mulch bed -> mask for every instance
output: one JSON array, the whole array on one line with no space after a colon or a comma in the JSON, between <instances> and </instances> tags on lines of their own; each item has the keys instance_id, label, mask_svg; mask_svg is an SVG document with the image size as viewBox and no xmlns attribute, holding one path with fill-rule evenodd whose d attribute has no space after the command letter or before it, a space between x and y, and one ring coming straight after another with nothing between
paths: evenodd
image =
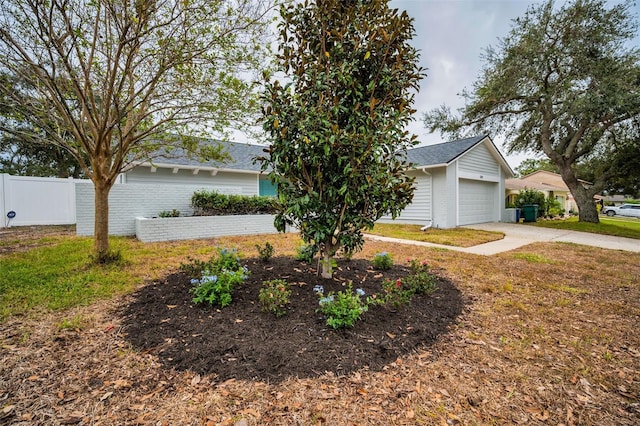
<instances>
[{"instance_id":1,"label":"mulch bed","mask_svg":"<svg viewBox=\"0 0 640 426\"><path fill-rule=\"evenodd\" d=\"M461 313L464 303L461 293L448 279L438 277L436 293L415 297L409 305L394 310L381 306L373 306L352 329L334 330L326 325L324 316L317 312L319 298L313 291L315 285L324 285L325 293L342 290L350 280L355 288L361 288L369 295L380 292L384 278L395 279L407 275L408 269L398 265L385 272L374 270L369 261L361 259L342 261L330 281L317 275L314 266L299 262L290 257L277 257L266 263L254 258L242 261L250 270L249 280L234 292L232 305L222 309L193 303L189 277L182 273L174 273L162 281L142 288L133 296L133 302L122 309L124 333L135 348L157 356L167 367L203 374L214 374L218 380L239 379L255 380L274 383L291 377L306 378L319 376L328 372L343 375L362 369L378 371L401 356L432 344ZM279 318L269 312L262 312L258 297L262 281L282 278L291 285L292 295L286 316Z\"/></svg>"}]
</instances>

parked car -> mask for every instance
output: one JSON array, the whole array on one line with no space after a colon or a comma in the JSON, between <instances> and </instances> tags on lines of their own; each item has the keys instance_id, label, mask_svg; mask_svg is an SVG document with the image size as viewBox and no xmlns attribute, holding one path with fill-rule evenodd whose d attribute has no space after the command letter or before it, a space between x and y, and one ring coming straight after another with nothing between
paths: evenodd
<instances>
[{"instance_id":1,"label":"parked car","mask_svg":"<svg viewBox=\"0 0 640 426\"><path fill-rule=\"evenodd\" d=\"M637 217L640 218L640 204L623 204L619 206L605 206L601 213L605 214L611 217L616 215L623 216Z\"/></svg>"}]
</instances>

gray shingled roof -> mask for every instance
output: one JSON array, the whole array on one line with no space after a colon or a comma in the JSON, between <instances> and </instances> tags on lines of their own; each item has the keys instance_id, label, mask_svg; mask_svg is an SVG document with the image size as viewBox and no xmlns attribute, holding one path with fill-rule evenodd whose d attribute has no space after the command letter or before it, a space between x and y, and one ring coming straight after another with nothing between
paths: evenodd
<instances>
[{"instance_id":1,"label":"gray shingled roof","mask_svg":"<svg viewBox=\"0 0 640 426\"><path fill-rule=\"evenodd\" d=\"M408 150L408 161L412 163L414 167L421 167L442 164L447 164L454 160L466 152L488 136L482 135L469 138L456 140L438 144L415 148Z\"/></svg>"},{"instance_id":2,"label":"gray shingled roof","mask_svg":"<svg viewBox=\"0 0 640 426\"><path fill-rule=\"evenodd\" d=\"M259 163L253 164L254 157L266 155L263 151L267 146L261 145L255 145L244 143L224 141L215 141L223 146L223 151L227 152L231 158L228 162L212 161L203 161L196 156L189 156L183 149L176 149L169 154L160 154L154 158L153 163L160 165L165 164L169 164L179 166L206 167L251 171L259 172L261 167Z\"/></svg>"},{"instance_id":3,"label":"gray shingled roof","mask_svg":"<svg viewBox=\"0 0 640 426\"><path fill-rule=\"evenodd\" d=\"M217 141L232 158L228 162L208 161L203 162L196 157L189 157L182 149L176 149L169 155L158 155L153 162L158 165L169 164L178 166L207 167L260 172L260 163L253 164L254 157L265 155L263 151L266 147L265 145L254 145L245 143L222 141ZM408 161L412 163L414 167L421 167L440 164L447 164L459 157L484 139L486 135L474 137L421 147L408 150Z\"/></svg>"}]
</instances>

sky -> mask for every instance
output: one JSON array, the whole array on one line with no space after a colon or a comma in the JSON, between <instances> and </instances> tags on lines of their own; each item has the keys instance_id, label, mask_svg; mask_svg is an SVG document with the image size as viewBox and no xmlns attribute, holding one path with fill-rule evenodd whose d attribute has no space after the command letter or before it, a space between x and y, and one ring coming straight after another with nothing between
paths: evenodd
<instances>
[{"instance_id":1,"label":"sky","mask_svg":"<svg viewBox=\"0 0 640 426\"><path fill-rule=\"evenodd\" d=\"M438 133L429 134L421 119L423 114L444 104L448 106L454 111L463 106L464 102L459 95L465 87L470 89L479 75L483 63L480 56L488 46L498 46L499 38L505 37L511 28L513 19L523 15L529 6L541 2L532 0L391 0L391 7L406 11L413 18L416 32L413 45L421 51L421 66L427 69L427 76L422 80L420 90L415 99L414 107L417 111L415 118L408 130L417 135L422 145L446 142ZM525 159L534 157L530 154L506 155L506 151L502 146L504 140L491 136L513 170ZM640 17L640 3L633 7L636 17ZM611 5L619 1L610 1Z\"/></svg>"}]
</instances>

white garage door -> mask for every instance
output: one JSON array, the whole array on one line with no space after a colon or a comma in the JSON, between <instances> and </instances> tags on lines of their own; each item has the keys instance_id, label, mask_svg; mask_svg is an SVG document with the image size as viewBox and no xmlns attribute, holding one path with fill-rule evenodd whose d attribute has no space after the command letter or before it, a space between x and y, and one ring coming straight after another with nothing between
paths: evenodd
<instances>
[{"instance_id":1,"label":"white garage door","mask_svg":"<svg viewBox=\"0 0 640 426\"><path fill-rule=\"evenodd\" d=\"M459 200L458 225L465 225L495 221L497 217L496 192L498 187L497 183L464 179L459 179Z\"/></svg>"}]
</instances>

